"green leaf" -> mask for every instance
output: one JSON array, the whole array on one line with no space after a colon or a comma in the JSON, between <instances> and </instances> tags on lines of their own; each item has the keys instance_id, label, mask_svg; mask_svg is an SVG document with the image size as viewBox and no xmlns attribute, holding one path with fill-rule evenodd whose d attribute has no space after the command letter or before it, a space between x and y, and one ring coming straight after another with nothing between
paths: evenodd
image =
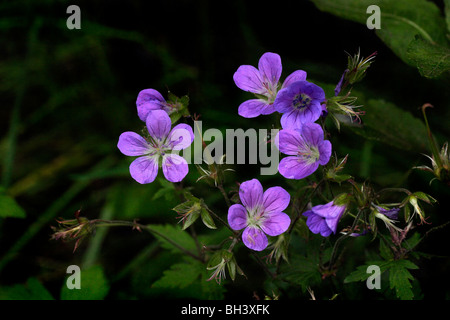
<instances>
[{"instance_id":1,"label":"green leaf","mask_svg":"<svg viewBox=\"0 0 450 320\"><path fill-rule=\"evenodd\" d=\"M26 215L24 210L18 205L14 198L2 193L1 189L0 192L0 218L12 217L15 218L25 218Z\"/></svg>"},{"instance_id":2,"label":"green leaf","mask_svg":"<svg viewBox=\"0 0 450 320\"><path fill-rule=\"evenodd\" d=\"M445 9L445 17L447 26L447 30L450 34L450 0L444 0ZM449 36L448 34L447 36Z\"/></svg>"},{"instance_id":3,"label":"green leaf","mask_svg":"<svg viewBox=\"0 0 450 320\"><path fill-rule=\"evenodd\" d=\"M193 263L189 263L181 262L183 263L178 263L171 266L170 269L163 272L163 276L158 280L153 283L152 288L184 288L190 285L201 275L202 271L197 264Z\"/></svg>"},{"instance_id":4,"label":"green leaf","mask_svg":"<svg viewBox=\"0 0 450 320\"><path fill-rule=\"evenodd\" d=\"M430 1L422 0L312 0L319 9L333 14L339 17L360 23L365 24L370 15L366 13L368 6L372 5L376 5L380 7L381 28L375 31L379 38L398 56L406 63L410 65L416 66L416 59L412 53L408 54L407 50L410 44L415 38L417 34L429 42L443 46L447 46L445 22L438 7Z\"/></svg>"},{"instance_id":5,"label":"green leaf","mask_svg":"<svg viewBox=\"0 0 450 320\"><path fill-rule=\"evenodd\" d=\"M397 297L402 300L413 300L414 296L412 289L412 285L410 281L414 279L408 270L409 269L419 269L415 264L408 260L397 260L390 263L389 274L390 288L395 290Z\"/></svg>"},{"instance_id":6,"label":"green leaf","mask_svg":"<svg viewBox=\"0 0 450 320\"><path fill-rule=\"evenodd\" d=\"M438 77L442 74L450 71L450 50L446 47L436 44L431 43L419 35L417 35L413 41L409 44L407 51L407 57L418 69L421 75L427 78L434 78Z\"/></svg>"},{"instance_id":7,"label":"green leaf","mask_svg":"<svg viewBox=\"0 0 450 320\"><path fill-rule=\"evenodd\" d=\"M351 273L344 279L344 283L348 283L367 280L368 277L372 275L372 273L367 273L367 268L371 265L375 265L379 267L380 267L380 272L382 273L388 269L390 262L381 260L379 261L375 261L367 262L367 264L360 266L357 267L356 270Z\"/></svg>"},{"instance_id":8,"label":"green leaf","mask_svg":"<svg viewBox=\"0 0 450 320\"><path fill-rule=\"evenodd\" d=\"M16 284L16 285L0 287L0 300L55 300L52 296L44 286L36 278L32 277L27 280L25 284Z\"/></svg>"},{"instance_id":9,"label":"green leaf","mask_svg":"<svg viewBox=\"0 0 450 320\"><path fill-rule=\"evenodd\" d=\"M368 139L381 142L395 147L401 149L409 151L414 151L427 150L428 143L425 126L423 122L408 112L399 108L395 105L381 99L370 99L364 105L365 114L363 118L363 127L350 127L354 132L359 134Z\"/></svg>"},{"instance_id":10,"label":"green leaf","mask_svg":"<svg viewBox=\"0 0 450 320\"><path fill-rule=\"evenodd\" d=\"M149 231L152 232L160 243L162 247L175 253L180 253L180 247L193 252L196 250L196 245L194 239L185 231L184 231L177 225L165 224L167 225L147 225Z\"/></svg>"},{"instance_id":11,"label":"green leaf","mask_svg":"<svg viewBox=\"0 0 450 320\"><path fill-rule=\"evenodd\" d=\"M67 287L66 280L63 285L61 292L61 300L101 300L105 298L109 291L110 287L107 279L101 266L96 265L86 269L81 269L80 279L81 289L70 289Z\"/></svg>"}]
</instances>

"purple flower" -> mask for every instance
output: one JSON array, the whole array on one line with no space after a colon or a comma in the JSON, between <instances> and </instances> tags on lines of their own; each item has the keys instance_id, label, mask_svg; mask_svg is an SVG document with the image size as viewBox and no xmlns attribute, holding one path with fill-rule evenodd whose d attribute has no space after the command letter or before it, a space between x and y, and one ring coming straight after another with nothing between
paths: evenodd
<instances>
[{"instance_id":1,"label":"purple flower","mask_svg":"<svg viewBox=\"0 0 450 320\"><path fill-rule=\"evenodd\" d=\"M274 102L274 107L276 111L284 114L281 118L281 124L284 129L293 128L301 128L302 125L306 123L315 122L322 115L322 108L321 104L325 99L325 93L323 89L312 83L302 80L304 81L295 81L287 87L280 90Z\"/></svg>"},{"instance_id":2,"label":"purple flower","mask_svg":"<svg viewBox=\"0 0 450 320\"><path fill-rule=\"evenodd\" d=\"M157 175L161 163L164 176L168 181L175 182L181 181L188 174L188 165L186 160L172 151L182 150L190 146L194 138L193 130L188 124L178 124L171 131L171 121L168 114L162 110L154 110L149 112L146 120L146 124L149 135L148 140L133 132L125 132L120 135L118 143L118 148L124 155L131 156L140 156L132 162L129 168L131 176L139 183L144 184L153 182Z\"/></svg>"},{"instance_id":3,"label":"purple flower","mask_svg":"<svg viewBox=\"0 0 450 320\"><path fill-rule=\"evenodd\" d=\"M263 54L259 61L258 68L248 65L243 65L238 68L233 77L235 84L241 89L255 94L258 99L253 99L245 101L239 107L238 114L246 118L253 118L262 115L267 115L276 111L273 104L279 90L288 86L292 83L299 80L305 80L307 75L305 71L301 70L297 70L288 76L280 87L279 81L282 71L281 57L277 54L268 52Z\"/></svg>"},{"instance_id":4,"label":"purple flower","mask_svg":"<svg viewBox=\"0 0 450 320\"><path fill-rule=\"evenodd\" d=\"M377 211L382 214L386 216L390 219L397 220L398 218L398 214L400 210L400 208L398 208L386 209L380 206L374 205L373 205L376 210Z\"/></svg>"},{"instance_id":5,"label":"purple flower","mask_svg":"<svg viewBox=\"0 0 450 320\"><path fill-rule=\"evenodd\" d=\"M278 167L280 174L286 178L291 179L301 179L308 176L317 170L318 166L327 164L331 156L332 146L329 140L324 140L324 133L320 125L313 123L307 123L300 129L283 129L279 131L278 136L275 141L280 152L289 155L281 160Z\"/></svg>"},{"instance_id":6,"label":"purple flower","mask_svg":"<svg viewBox=\"0 0 450 320\"><path fill-rule=\"evenodd\" d=\"M333 201L323 205L317 205L302 214L307 217L306 223L310 230L315 234L319 233L324 237L328 237L332 233L336 234L337 228L338 223L344 212L347 206L343 205L336 205Z\"/></svg>"},{"instance_id":7,"label":"purple flower","mask_svg":"<svg viewBox=\"0 0 450 320\"><path fill-rule=\"evenodd\" d=\"M280 187L272 187L263 192L263 188L257 178L241 183L239 193L242 204L235 204L230 207L228 211L228 223L233 230L240 230L245 228L242 235L243 242L248 248L258 251L264 250L268 244L268 239L266 235L272 236L276 236L281 234L287 230L291 221L288 215L282 211L286 209L290 201L290 196L288 192Z\"/></svg>"},{"instance_id":8,"label":"purple flower","mask_svg":"<svg viewBox=\"0 0 450 320\"><path fill-rule=\"evenodd\" d=\"M140 91L137 98L136 103L139 118L145 122L147 118L149 112L153 110L163 110L169 113L170 110L165 100L161 94L157 91L153 89L145 89Z\"/></svg>"}]
</instances>

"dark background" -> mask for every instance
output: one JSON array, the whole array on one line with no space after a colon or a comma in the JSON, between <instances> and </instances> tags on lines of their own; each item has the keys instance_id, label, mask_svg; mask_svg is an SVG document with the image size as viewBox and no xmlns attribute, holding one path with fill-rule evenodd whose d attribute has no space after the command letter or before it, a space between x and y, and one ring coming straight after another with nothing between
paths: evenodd
<instances>
[{"instance_id":1,"label":"dark background","mask_svg":"<svg viewBox=\"0 0 450 320\"><path fill-rule=\"evenodd\" d=\"M12 158L12 165L3 160L2 184L25 210L28 217L24 219L5 219L0 222L0 257L27 233L32 234L0 274L0 286L24 282L29 276L37 276L56 296L67 265L82 260L83 247L73 255L71 246L48 240L57 215L70 219L80 206L89 218L96 218L114 185L122 197L121 189L135 182L127 175L128 163L116 148L118 136L124 131L138 131L141 125L136 113L135 102L138 92L152 87L167 97L168 90L179 96L188 94L190 98L189 112L201 114L204 128L242 128L270 126L270 121L262 116L249 121L236 115L239 104L251 96L235 87L233 74L241 64L256 65L263 52L276 52L282 57L283 77L298 69L307 70L309 79L331 84L336 84L346 66L347 53L353 54L360 49L363 57L378 51L376 61L363 82L357 87L376 98L383 98L421 118L420 106L428 102L435 106L428 119L442 146L449 134L448 107L448 84L422 78L416 69L406 65L387 48L367 26L343 20L319 11L310 1L278 1L270 3L257 1L205 1L18 1L1 3L0 131L3 159ZM419 279L425 299L448 298L448 239L446 229L430 235L420 251L445 257L425 259L419 271L414 274ZM107 273L114 274L152 239L151 235L132 233L128 230L112 230L108 235L102 254ZM374 143L373 152L385 160L380 164L375 161L371 167L371 175L387 175L396 171L406 173L413 165L430 164L420 153L430 153L427 149L413 153ZM408 187L430 193L440 201L440 209L426 207L432 214L433 227L448 221L444 208L449 188L437 181L429 187L430 175L412 172L405 181ZM336 139L336 150L352 150L355 156L349 160L350 173L357 176L361 165L358 160L365 140L344 129ZM69 4L77 4L81 9L81 30L68 30L65 25L68 15L65 10ZM69 199L63 198L72 185L87 175L92 181ZM107 159L111 161L98 178L88 176L90 167ZM242 181L253 176L258 168L241 167L237 169L236 179ZM31 233L29 227L54 206L53 214ZM163 211L154 215L144 216L142 221L166 221ZM250 284L245 290L234 286L230 291L248 297L253 291ZM8 147L7 140L12 136L13 148ZM202 189L206 196L213 189Z\"/></svg>"}]
</instances>

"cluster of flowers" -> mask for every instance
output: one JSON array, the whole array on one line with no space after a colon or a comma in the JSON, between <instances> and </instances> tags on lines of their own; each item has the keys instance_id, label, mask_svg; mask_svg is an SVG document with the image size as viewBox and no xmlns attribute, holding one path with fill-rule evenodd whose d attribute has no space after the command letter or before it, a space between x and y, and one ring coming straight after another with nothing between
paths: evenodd
<instances>
[{"instance_id":1,"label":"cluster of flowers","mask_svg":"<svg viewBox=\"0 0 450 320\"><path fill-rule=\"evenodd\" d=\"M282 114L280 122L282 128L274 139L279 151L287 156L279 162L278 172L287 179L302 179L314 173L320 165L324 166L329 162L332 150L331 142L324 139L324 132L321 126L315 122L322 116L327 114L325 94L322 88L306 80L307 74L304 70L297 70L291 74L280 84L282 69L281 59L278 54L267 52L259 60L258 69L249 65L240 66L233 77L235 83L240 89L256 94L256 99L247 100L239 106L238 114L246 118L252 118L277 112ZM188 124L179 124L172 128L170 114L177 110L177 105L166 101L160 93L153 89L146 89L139 93L136 103L139 118L146 123L148 133L146 137L133 132L123 132L119 138L118 149L127 156L139 156L130 164L130 174L138 182L142 184L154 182L160 166L166 179L172 182L179 182L188 174L188 163L176 152L190 146L194 139L193 129ZM228 224L234 230L243 230L242 241L248 248L258 251L264 250L268 245L268 239L266 235L277 236L288 230L292 219L284 212L290 202L290 194L281 187L271 187L264 192L261 183L255 178L241 183L239 193L241 203L230 206L228 212ZM347 208L347 203L335 200L326 204L315 206L303 213L307 220L307 225L312 232L327 237L336 232L338 223Z\"/></svg>"}]
</instances>

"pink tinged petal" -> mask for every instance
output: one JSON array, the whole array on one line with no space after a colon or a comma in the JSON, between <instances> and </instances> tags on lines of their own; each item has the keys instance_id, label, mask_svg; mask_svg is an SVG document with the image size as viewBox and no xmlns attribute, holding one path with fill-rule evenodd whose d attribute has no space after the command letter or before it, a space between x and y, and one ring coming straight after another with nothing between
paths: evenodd
<instances>
[{"instance_id":1,"label":"pink tinged petal","mask_svg":"<svg viewBox=\"0 0 450 320\"><path fill-rule=\"evenodd\" d=\"M329 161L331 156L332 150L332 146L330 141L326 140L319 145L319 152L320 154L319 161L318 161L320 165L326 165Z\"/></svg>"},{"instance_id":2,"label":"pink tinged petal","mask_svg":"<svg viewBox=\"0 0 450 320\"><path fill-rule=\"evenodd\" d=\"M243 182L240 186L239 193L240 199L242 203L249 211L256 206L262 205L263 197L263 188L260 182L256 178L248 181Z\"/></svg>"},{"instance_id":3,"label":"pink tinged petal","mask_svg":"<svg viewBox=\"0 0 450 320\"><path fill-rule=\"evenodd\" d=\"M167 154L163 157L162 166L163 174L168 181L173 182L179 182L184 179L187 174L189 170L187 162L184 158L178 155L174 154Z\"/></svg>"},{"instance_id":4,"label":"pink tinged petal","mask_svg":"<svg viewBox=\"0 0 450 320\"><path fill-rule=\"evenodd\" d=\"M293 82L298 81L306 80L307 76L307 74L305 71L301 70L296 70L298 71L295 71L288 76L283 83L282 88L285 88L292 84Z\"/></svg>"},{"instance_id":5,"label":"pink tinged petal","mask_svg":"<svg viewBox=\"0 0 450 320\"><path fill-rule=\"evenodd\" d=\"M264 233L270 236L277 236L283 233L288 229L291 222L290 217L286 213L280 212L273 212L263 216L266 218L260 226Z\"/></svg>"},{"instance_id":6,"label":"pink tinged petal","mask_svg":"<svg viewBox=\"0 0 450 320\"><path fill-rule=\"evenodd\" d=\"M280 151L281 152L288 155L297 155L299 150L299 146L303 144L303 140L301 136L299 131L291 129L283 129L279 131L278 136L278 146L277 146Z\"/></svg>"},{"instance_id":7,"label":"pink tinged petal","mask_svg":"<svg viewBox=\"0 0 450 320\"><path fill-rule=\"evenodd\" d=\"M192 127L186 124L177 124L172 130L169 134L169 136L167 140L170 144L172 148L172 150L181 150L186 148L190 146L194 140L194 136L193 132Z\"/></svg>"},{"instance_id":8,"label":"pink tinged petal","mask_svg":"<svg viewBox=\"0 0 450 320\"><path fill-rule=\"evenodd\" d=\"M281 212L287 208L290 202L290 194L286 190L281 187L271 187L264 192L263 196L264 216L273 212Z\"/></svg>"},{"instance_id":9,"label":"pink tinged petal","mask_svg":"<svg viewBox=\"0 0 450 320\"><path fill-rule=\"evenodd\" d=\"M259 61L258 68L263 79L263 81L268 81L273 85L271 86L275 88L280 78L282 72L282 68L281 59L279 55L274 53L266 52L268 53L263 54Z\"/></svg>"},{"instance_id":10,"label":"pink tinged petal","mask_svg":"<svg viewBox=\"0 0 450 320\"><path fill-rule=\"evenodd\" d=\"M246 227L248 223L247 222L247 211L242 205L238 204L234 204L229 208L228 213L228 222L230 226L233 230L240 230Z\"/></svg>"},{"instance_id":11,"label":"pink tinged petal","mask_svg":"<svg viewBox=\"0 0 450 320\"><path fill-rule=\"evenodd\" d=\"M283 158L280 162L278 169L281 175L289 179L302 179L310 175L316 171L318 167L318 162L310 163L306 160L299 157L289 156L290 157Z\"/></svg>"},{"instance_id":12,"label":"pink tinged petal","mask_svg":"<svg viewBox=\"0 0 450 320\"><path fill-rule=\"evenodd\" d=\"M158 156L156 157L143 156L136 159L131 163L129 168L130 174L137 182L141 184L145 184L150 183L154 181L157 175L158 171Z\"/></svg>"},{"instance_id":13,"label":"pink tinged petal","mask_svg":"<svg viewBox=\"0 0 450 320\"><path fill-rule=\"evenodd\" d=\"M169 115L165 111L161 110L153 110L155 111L150 111L146 120L147 129L151 137L156 138L163 140L167 137L170 131L171 127L171 121Z\"/></svg>"},{"instance_id":14,"label":"pink tinged petal","mask_svg":"<svg viewBox=\"0 0 450 320\"><path fill-rule=\"evenodd\" d=\"M250 249L257 251L261 251L265 249L266 248L268 244L268 240L266 235L265 235L263 231L256 227L254 227L248 226L244 231L242 235L242 239L244 244Z\"/></svg>"},{"instance_id":15,"label":"pink tinged petal","mask_svg":"<svg viewBox=\"0 0 450 320\"><path fill-rule=\"evenodd\" d=\"M118 148L124 155L131 156L141 156L150 153L149 146L146 140L142 137L136 133L132 132L125 132L120 135L118 143Z\"/></svg>"},{"instance_id":16,"label":"pink tinged petal","mask_svg":"<svg viewBox=\"0 0 450 320\"><path fill-rule=\"evenodd\" d=\"M238 110L238 114L243 117L246 118L253 118L258 116L262 114L262 112L267 109L266 108L267 102L263 100L259 99L253 99L245 101L239 106Z\"/></svg>"},{"instance_id":17,"label":"pink tinged petal","mask_svg":"<svg viewBox=\"0 0 450 320\"><path fill-rule=\"evenodd\" d=\"M241 89L245 91L251 92L253 93L262 94L266 91L263 85L263 81L260 74L259 70L252 66L248 65L241 65L238 69L233 75L233 79L236 85Z\"/></svg>"}]
</instances>

